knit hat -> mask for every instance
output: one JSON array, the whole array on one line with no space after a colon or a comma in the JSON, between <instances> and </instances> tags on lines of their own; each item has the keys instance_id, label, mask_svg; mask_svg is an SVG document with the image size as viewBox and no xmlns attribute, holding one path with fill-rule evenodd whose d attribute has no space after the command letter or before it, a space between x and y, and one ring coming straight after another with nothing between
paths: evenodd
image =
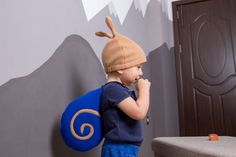
<instances>
[{"instance_id":1,"label":"knit hat","mask_svg":"<svg viewBox=\"0 0 236 157\"><path fill-rule=\"evenodd\" d=\"M107 73L132 67L146 62L146 56L142 48L135 42L127 37L116 32L115 28L113 25L111 18L107 16L105 20L106 23L112 33L112 35L108 33L104 32L96 32L96 35L101 37L105 37L110 38L108 42L105 46L102 53L102 60L104 68L106 72Z\"/></svg>"}]
</instances>

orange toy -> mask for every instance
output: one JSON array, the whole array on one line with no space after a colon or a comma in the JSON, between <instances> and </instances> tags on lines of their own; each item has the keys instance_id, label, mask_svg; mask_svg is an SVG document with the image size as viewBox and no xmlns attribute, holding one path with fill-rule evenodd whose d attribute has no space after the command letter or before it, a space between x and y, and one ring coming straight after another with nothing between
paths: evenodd
<instances>
[{"instance_id":1,"label":"orange toy","mask_svg":"<svg viewBox=\"0 0 236 157\"><path fill-rule=\"evenodd\" d=\"M218 141L219 139L218 135L216 134L209 134L209 141Z\"/></svg>"}]
</instances>

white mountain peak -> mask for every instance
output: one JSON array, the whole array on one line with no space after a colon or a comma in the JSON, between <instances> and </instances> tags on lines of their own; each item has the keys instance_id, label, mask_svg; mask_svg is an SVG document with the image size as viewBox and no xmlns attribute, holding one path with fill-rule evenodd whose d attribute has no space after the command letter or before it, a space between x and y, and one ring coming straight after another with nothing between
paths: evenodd
<instances>
[{"instance_id":1,"label":"white mountain peak","mask_svg":"<svg viewBox=\"0 0 236 157\"><path fill-rule=\"evenodd\" d=\"M110 14L113 14L115 17L118 16L118 19L122 25L127 15L129 10L133 3L134 3L135 9L140 12L141 11L144 18L146 11L147 7L150 1L151 0L82 0L82 2L85 12L88 21L90 20L104 8L107 6L108 6ZM169 19L172 20L172 13L171 2L174 1L178 1L176 0L156 0L159 1L161 4L163 12L165 12Z\"/></svg>"},{"instance_id":2,"label":"white mountain peak","mask_svg":"<svg viewBox=\"0 0 236 157\"><path fill-rule=\"evenodd\" d=\"M110 14L114 14L114 16L118 16L118 19L122 25L127 15L129 10L133 3L134 2L135 7L137 10L142 12L143 18L146 12L147 6L150 1L151 0L82 0L82 2L85 12L88 21L90 20L97 14L105 7L108 6L110 13Z\"/></svg>"}]
</instances>

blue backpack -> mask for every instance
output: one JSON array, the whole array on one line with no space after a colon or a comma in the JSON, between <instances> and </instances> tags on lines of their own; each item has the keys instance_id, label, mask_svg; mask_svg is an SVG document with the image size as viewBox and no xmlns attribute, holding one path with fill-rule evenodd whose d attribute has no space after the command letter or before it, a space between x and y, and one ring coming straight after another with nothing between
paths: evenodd
<instances>
[{"instance_id":1,"label":"blue backpack","mask_svg":"<svg viewBox=\"0 0 236 157\"><path fill-rule=\"evenodd\" d=\"M69 103L62 115L61 120L61 134L65 143L70 147L76 150L81 151L87 151L93 148L99 144L102 141L103 137L102 125L100 112L101 108L101 97L103 88L101 87L100 87L89 92L84 95L81 96Z\"/></svg>"}]
</instances>

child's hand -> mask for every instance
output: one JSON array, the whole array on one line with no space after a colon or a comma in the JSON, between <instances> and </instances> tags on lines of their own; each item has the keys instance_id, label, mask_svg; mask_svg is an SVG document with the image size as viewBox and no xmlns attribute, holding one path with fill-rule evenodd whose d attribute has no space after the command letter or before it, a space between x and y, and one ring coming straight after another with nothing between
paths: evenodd
<instances>
[{"instance_id":1,"label":"child's hand","mask_svg":"<svg viewBox=\"0 0 236 157\"><path fill-rule=\"evenodd\" d=\"M148 79L139 79L137 82L136 87L138 91L141 90L149 90L150 88L151 83L150 83Z\"/></svg>"}]
</instances>

